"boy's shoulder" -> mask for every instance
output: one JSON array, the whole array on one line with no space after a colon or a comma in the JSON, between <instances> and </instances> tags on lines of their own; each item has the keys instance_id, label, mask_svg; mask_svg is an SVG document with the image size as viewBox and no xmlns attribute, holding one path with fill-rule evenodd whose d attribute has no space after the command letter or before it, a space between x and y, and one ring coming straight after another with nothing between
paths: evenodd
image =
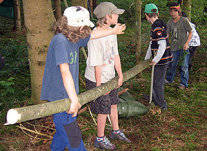
<instances>
[{"instance_id":1,"label":"boy's shoulder","mask_svg":"<svg viewBox=\"0 0 207 151\"><path fill-rule=\"evenodd\" d=\"M59 33L55 35L54 35L53 39L68 40L67 39L63 34Z\"/></svg>"},{"instance_id":2,"label":"boy's shoulder","mask_svg":"<svg viewBox=\"0 0 207 151\"><path fill-rule=\"evenodd\" d=\"M166 24L162 21L164 20L158 19L152 24L152 29L154 29L158 27L163 28L163 26L166 27Z\"/></svg>"}]
</instances>

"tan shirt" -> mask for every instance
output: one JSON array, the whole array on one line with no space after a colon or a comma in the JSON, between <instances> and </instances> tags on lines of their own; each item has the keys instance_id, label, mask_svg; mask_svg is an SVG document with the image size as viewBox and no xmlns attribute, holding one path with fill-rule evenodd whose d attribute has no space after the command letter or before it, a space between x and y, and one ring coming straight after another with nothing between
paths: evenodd
<instances>
[{"instance_id":1,"label":"tan shirt","mask_svg":"<svg viewBox=\"0 0 207 151\"><path fill-rule=\"evenodd\" d=\"M114 56L116 55L120 55L118 54L117 35L111 35L109 36L104 37L97 39L91 40L89 41L87 46L88 48L88 56L86 64L87 64L86 70L85 73L85 78L86 78L91 81L96 83L94 67L97 66L102 66L101 81L101 83L105 83L109 81L113 78L115 77L114 60Z\"/></svg>"}]
</instances>

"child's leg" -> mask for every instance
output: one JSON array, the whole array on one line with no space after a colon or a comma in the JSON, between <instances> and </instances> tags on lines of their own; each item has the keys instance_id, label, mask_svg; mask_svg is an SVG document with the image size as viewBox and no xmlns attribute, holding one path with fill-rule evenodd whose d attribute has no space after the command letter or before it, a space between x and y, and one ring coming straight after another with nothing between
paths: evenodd
<instances>
[{"instance_id":1,"label":"child's leg","mask_svg":"<svg viewBox=\"0 0 207 151\"><path fill-rule=\"evenodd\" d=\"M166 109L167 109L167 104L164 99L164 83L165 75L167 68L168 65L156 65L154 69L154 73L153 88L153 102L161 108Z\"/></svg>"},{"instance_id":2,"label":"child's leg","mask_svg":"<svg viewBox=\"0 0 207 151\"><path fill-rule=\"evenodd\" d=\"M106 119L107 115L105 114L98 114L97 119L97 135L98 137L102 137L106 134L104 134L106 122Z\"/></svg>"},{"instance_id":3,"label":"child's leg","mask_svg":"<svg viewBox=\"0 0 207 151\"><path fill-rule=\"evenodd\" d=\"M120 129L119 131L118 118L118 112L117 105L119 102L118 94L117 89L115 89L111 91L109 95L110 95L111 105L111 111L110 118L112 123L112 127L113 131L110 133L109 137L112 139L116 139L130 143L131 142L124 134Z\"/></svg>"},{"instance_id":4,"label":"child's leg","mask_svg":"<svg viewBox=\"0 0 207 151\"><path fill-rule=\"evenodd\" d=\"M118 115L117 104L113 105L111 105L111 112L110 117L112 124L112 129L115 130L119 130L118 119Z\"/></svg>"},{"instance_id":5,"label":"child's leg","mask_svg":"<svg viewBox=\"0 0 207 151\"><path fill-rule=\"evenodd\" d=\"M83 143L82 138L81 132L79 127L76 121L76 117L72 117L72 114L68 114L65 112L61 112L63 113L58 113L53 115L53 119L55 124L56 132L53 138L53 140L51 146L51 150L54 151L62 151L65 149L66 145L70 151L86 151L86 150Z\"/></svg>"}]
</instances>

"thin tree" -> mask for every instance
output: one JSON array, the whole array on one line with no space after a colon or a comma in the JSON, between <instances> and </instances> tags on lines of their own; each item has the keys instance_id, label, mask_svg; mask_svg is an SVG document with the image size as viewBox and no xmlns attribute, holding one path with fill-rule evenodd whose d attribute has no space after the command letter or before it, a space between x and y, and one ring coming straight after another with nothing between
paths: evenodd
<instances>
[{"instance_id":1,"label":"thin tree","mask_svg":"<svg viewBox=\"0 0 207 151\"><path fill-rule=\"evenodd\" d=\"M87 8L88 4L87 6L88 0L71 0L73 6L81 6Z\"/></svg>"},{"instance_id":2,"label":"thin tree","mask_svg":"<svg viewBox=\"0 0 207 151\"><path fill-rule=\"evenodd\" d=\"M183 10L187 15L189 20L191 21L191 10L192 0L183 0Z\"/></svg>"},{"instance_id":3,"label":"thin tree","mask_svg":"<svg viewBox=\"0 0 207 151\"><path fill-rule=\"evenodd\" d=\"M55 21L55 17L54 17L51 4L51 0L23 0L23 4L24 16L26 31L27 31L26 35L28 47L28 53L30 65L31 81L31 87L32 91L31 98L32 102L36 104L41 103L44 101L40 101L41 88L45 62L48 48L50 41L53 36L53 32L51 31L51 27L52 27Z\"/></svg>"},{"instance_id":4,"label":"thin tree","mask_svg":"<svg viewBox=\"0 0 207 151\"><path fill-rule=\"evenodd\" d=\"M55 14L55 16L56 20L57 20L62 17L61 8L61 4L60 0L54 0Z\"/></svg>"},{"instance_id":5,"label":"thin tree","mask_svg":"<svg viewBox=\"0 0 207 151\"><path fill-rule=\"evenodd\" d=\"M135 38L136 42L135 40L136 44L136 53L135 51L136 57L136 63L138 64L140 62L141 58L141 9L142 1L140 0L136 0L135 7L135 13L136 27L135 25L136 29L136 33Z\"/></svg>"},{"instance_id":6,"label":"thin tree","mask_svg":"<svg viewBox=\"0 0 207 151\"><path fill-rule=\"evenodd\" d=\"M18 31L21 30L21 17L20 4L20 0L15 0L13 1L14 7L14 30Z\"/></svg>"}]
</instances>

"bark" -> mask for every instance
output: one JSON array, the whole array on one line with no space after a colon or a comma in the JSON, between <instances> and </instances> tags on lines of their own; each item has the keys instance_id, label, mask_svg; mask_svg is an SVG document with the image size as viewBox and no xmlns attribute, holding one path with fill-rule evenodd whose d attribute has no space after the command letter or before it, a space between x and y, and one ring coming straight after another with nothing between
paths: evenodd
<instances>
[{"instance_id":1,"label":"bark","mask_svg":"<svg viewBox=\"0 0 207 151\"><path fill-rule=\"evenodd\" d=\"M19 31L21 30L21 17L20 4L20 0L14 0L14 30Z\"/></svg>"},{"instance_id":2,"label":"bark","mask_svg":"<svg viewBox=\"0 0 207 151\"><path fill-rule=\"evenodd\" d=\"M56 20L57 20L62 17L61 9L61 5L60 0L55 0L54 2L55 12L55 16Z\"/></svg>"},{"instance_id":3,"label":"bark","mask_svg":"<svg viewBox=\"0 0 207 151\"><path fill-rule=\"evenodd\" d=\"M191 20L191 10L192 0L183 0L183 10L187 15L190 22Z\"/></svg>"},{"instance_id":4,"label":"bark","mask_svg":"<svg viewBox=\"0 0 207 151\"><path fill-rule=\"evenodd\" d=\"M31 86L32 90L31 99L34 104L43 103L43 101L40 101L41 88L45 62L48 48L50 41L53 36L53 32L51 31L51 27L52 27L55 21L55 19L52 11L51 0L23 0L23 5L24 15L25 25L27 33L26 33L28 48L28 55L30 64L31 82Z\"/></svg>"},{"instance_id":5,"label":"bark","mask_svg":"<svg viewBox=\"0 0 207 151\"><path fill-rule=\"evenodd\" d=\"M13 124L22 122L39 118L51 115L57 113L67 111L70 107L70 100L68 99L62 99L64 100L59 100L51 102L35 105L20 108L10 109L7 114L7 124ZM78 97L81 105L83 105L93 100L94 100L100 96L113 89L117 86L118 81L118 77L115 77L115 78L108 82L100 86L80 94ZM134 67L123 74L124 78L124 82L132 78L142 71L148 67L149 67L150 60L148 60L142 62Z\"/></svg>"},{"instance_id":6,"label":"bark","mask_svg":"<svg viewBox=\"0 0 207 151\"><path fill-rule=\"evenodd\" d=\"M94 10L93 7L94 7L93 4L93 0L89 0L90 7L91 15L92 17L93 11Z\"/></svg>"},{"instance_id":7,"label":"bark","mask_svg":"<svg viewBox=\"0 0 207 151\"><path fill-rule=\"evenodd\" d=\"M136 0L135 16L136 24L136 33L135 37L136 43L136 63L138 64L140 62L141 58L141 9L142 1L140 0Z\"/></svg>"},{"instance_id":8,"label":"bark","mask_svg":"<svg viewBox=\"0 0 207 151\"><path fill-rule=\"evenodd\" d=\"M87 6L87 4L88 0L71 0L73 6L81 6L87 9L88 4Z\"/></svg>"},{"instance_id":9,"label":"bark","mask_svg":"<svg viewBox=\"0 0 207 151\"><path fill-rule=\"evenodd\" d=\"M183 0L178 0L178 3L181 5L183 5Z\"/></svg>"}]
</instances>

